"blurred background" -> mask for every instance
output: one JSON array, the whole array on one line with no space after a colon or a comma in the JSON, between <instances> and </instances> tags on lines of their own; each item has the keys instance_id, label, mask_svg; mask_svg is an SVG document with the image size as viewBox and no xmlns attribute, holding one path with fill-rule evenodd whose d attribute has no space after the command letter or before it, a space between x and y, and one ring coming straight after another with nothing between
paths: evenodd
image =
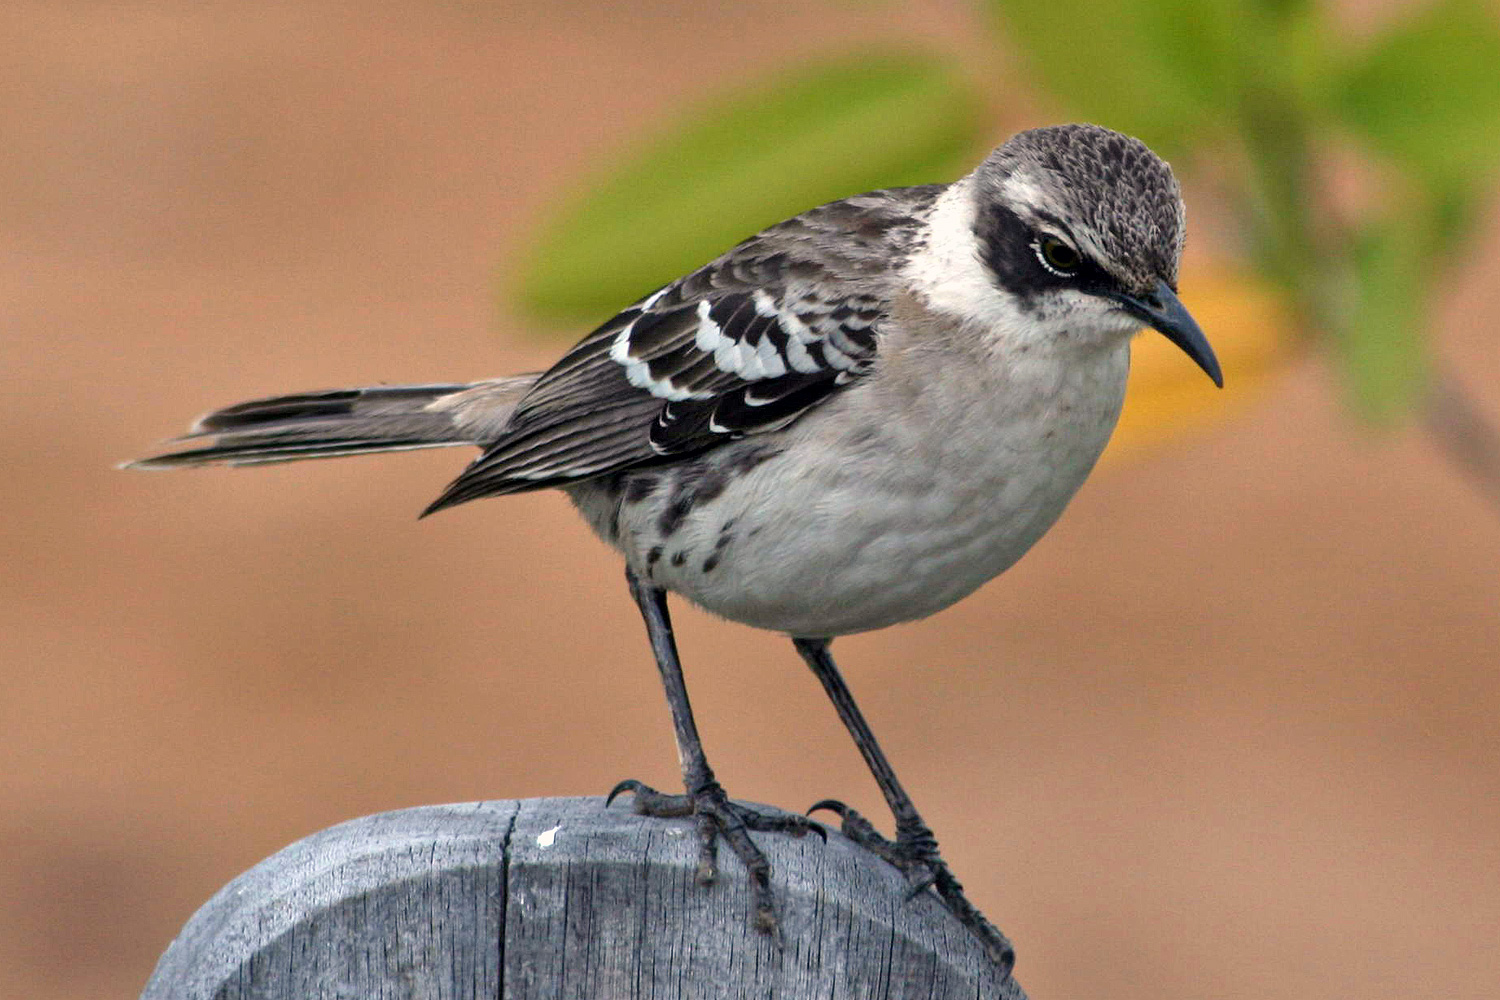
<instances>
[{"instance_id":1,"label":"blurred background","mask_svg":"<svg viewBox=\"0 0 1500 1000\"><path fill-rule=\"evenodd\" d=\"M674 248L703 257L759 225L864 185L952 178L1015 129L1087 115L1139 133L1180 166L1195 228L1182 292L1225 359L1225 393L1145 337L1122 438L1055 530L1007 576L936 618L837 644L851 686L974 900L1018 943L1020 978L1033 997L1493 997L1500 971L1500 516L1487 433L1500 415L1500 223L1494 210L1485 86L1461 74L1500 61L1484 3L1144 3L1154 22L1056 25L1068 5L912 3L488 2L104 3L10 0L0 11L7 52L0 97L0 427L0 996L134 997L176 930L224 881L295 839L355 815L426 803L603 792L627 775L670 788L678 779L666 708L619 564L553 492L474 504L417 524L413 517L469 457L456 451L165 476L114 471L209 408L280 390L481 377L542 367L609 310L648 289ZM709 756L732 795L797 809L830 794L883 818L879 796L830 707L787 643L677 605L678 635ZM794 151L833 133L847 150L800 162ZM1210 86L1182 89L1162 67L1191 65ZM862 185L852 160L886 176Z\"/></svg>"}]
</instances>

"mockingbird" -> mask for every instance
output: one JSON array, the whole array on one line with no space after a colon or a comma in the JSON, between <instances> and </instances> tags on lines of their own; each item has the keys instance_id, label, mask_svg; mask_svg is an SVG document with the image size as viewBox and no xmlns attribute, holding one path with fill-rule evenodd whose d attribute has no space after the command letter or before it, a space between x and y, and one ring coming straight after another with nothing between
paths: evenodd
<instances>
[{"instance_id":1,"label":"mockingbird","mask_svg":"<svg viewBox=\"0 0 1500 1000\"><path fill-rule=\"evenodd\" d=\"M949 606L1012 565L1055 521L1101 454L1122 408L1132 335L1145 325L1164 333L1222 386L1214 351L1175 293L1185 210L1171 169L1138 140L1093 125L1066 125L1020 132L958 182L877 191L822 205L763 231L618 313L543 372L474 382L311 392L243 402L200 418L177 451L133 462L135 468L261 463L460 444L483 450L424 513L485 497L556 486L568 494L595 532L624 556L629 589L643 616L673 719L686 793L669 795L628 779L610 794L630 793L642 814L695 817L701 840L699 879L715 877L717 840L722 836L749 871L759 928L775 929L768 865L748 831L823 832L808 819L767 816L730 800L709 767L693 720L666 605L669 590L730 620L787 634L829 695L894 813L893 841L836 799L815 805L840 815L844 832L906 872L915 892L931 888L1006 969L1014 959L1008 940L971 905L865 722L829 653L831 638L921 618Z\"/></svg>"}]
</instances>

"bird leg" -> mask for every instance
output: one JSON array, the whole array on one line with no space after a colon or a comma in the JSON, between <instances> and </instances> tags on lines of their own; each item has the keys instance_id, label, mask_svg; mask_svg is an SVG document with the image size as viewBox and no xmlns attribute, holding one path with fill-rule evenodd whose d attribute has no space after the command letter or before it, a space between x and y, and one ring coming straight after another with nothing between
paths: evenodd
<instances>
[{"instance_id":1,"label":"bird leg","mask_svg":"<svg viewBox=\"0 0 1500 1000\"><path fill-rule=\"evenodd\" d=\"M669 618L664 589L644 585L631 569L627 569L627 582L644 619L671 712L686 794L664 794L636 780L621 781L608 795L606 806L624 792L632 793L636 813L658 817L695 817L701 846L696 881L706 885L717 877L717 840L722 836L749 872L755 908L754 925L761 931L775 934L777 927L770 887L770 864L749 836L749 831L786 832L800 837L810 830L824 835L822 826L802 816L767 815L731 801L715 778L704 753L693 716Z\"/></svg>"},{"instance_id":2,"label":"bird leg","mask_svg":"<svg viewBox=\"0 0 1500 1000\"><path fill-rule=\"evenodd\" d=\"M896 840L884 838L865 817L837 800L822 800L808 811L827 809L840 815L845 836L893 864L909 879L913 896L932 887L945 906L983 944L991 959L1007 971L1014 965L1014 951L1008 939L969 902L960 883L940 856L935 836L922 819L885 756L830 655L828 639L793 638L795 646L824 687L886 799L896 822Z\"/></svg>"}]
</instances>

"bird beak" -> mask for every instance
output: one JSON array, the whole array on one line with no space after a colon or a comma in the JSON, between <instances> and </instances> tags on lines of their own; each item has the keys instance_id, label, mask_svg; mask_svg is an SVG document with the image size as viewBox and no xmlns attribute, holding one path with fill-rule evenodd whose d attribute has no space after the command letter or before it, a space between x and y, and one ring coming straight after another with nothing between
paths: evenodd
<instances>
[{"instance_id":1,"label":"bird beak","mask_svg":"<svg viewBox=\"0 0 1500 1000\"><path fill-rule=\"evenodd\" d=\"M1152 292L1137 296L1116 292L1110 296L1122 305L1127 312L1161 333L1181 349L1222 389L1223 381L1220 365L1208 340L1176 294L1165 281L1160 281Z\"/></svg>"}]
</instances>

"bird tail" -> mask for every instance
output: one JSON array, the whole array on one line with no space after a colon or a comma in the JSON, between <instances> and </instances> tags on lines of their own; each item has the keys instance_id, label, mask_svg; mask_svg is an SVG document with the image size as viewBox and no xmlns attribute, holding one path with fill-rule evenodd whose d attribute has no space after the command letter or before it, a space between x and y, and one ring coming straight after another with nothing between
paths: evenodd
<instances>
[{"instance_id":1,"label":"bird tail","mask_svg":"<svg viewBox=\"0 0 1500 1000\"><path fill-rule=\"evenodd\" d=\"M515 406L537 378L533 374L466 384L442 384L359 388L309 392L247 401L204 415L187 433L169 444L184 447L124 464L125 469L162 469L214 464L251 465L380 452L460 445L479 446L498 437Z\"/></svg>"}]
</instances>

